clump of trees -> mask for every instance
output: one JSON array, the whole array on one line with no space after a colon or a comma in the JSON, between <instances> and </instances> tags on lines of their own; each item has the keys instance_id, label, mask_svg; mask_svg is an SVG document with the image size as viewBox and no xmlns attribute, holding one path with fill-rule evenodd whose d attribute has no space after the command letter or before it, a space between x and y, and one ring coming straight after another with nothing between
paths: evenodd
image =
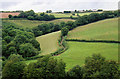
<instances>
[{"instance_id":1,"label":"clump of trees","mask_svg":"<svg viewBox=\"0 0 120 79\"><path fill-rule=\"evenodd\" d=\"M47 10L46 13L52 13L52 10Z\"/></svg>"},{"instance_id":2,"label":"clump of trees","mask_svg":"<svg viewBox=\"0 0 120 79\"><path fill-rule=\"evenodd\" d=\"M21 28L15 27L17 26L9 25L5 25L7 26L3 26L2 31L2 56L5 56L7 58L12 54L19 54L23 56L24 57L29 57L37 55L41 49L40 50L40 45L36 39L35 38L34 34L25 30Z\"/></svg>"},{"instance_id":3,"label":"clump of trees","mask_svg":"<svg viewBox=\"0 0 120 79\"><path fill-rule=\"evenodd\" d=\"M23 60L22 56L13 54L11 55L10 56L3 67L3 71L2 75L3 73L2 79L8 79L6 78L11 79L54 79L65 78L66 74L65 73L65 66L66 66L64 62L62 60L58 60L54 58L49 55L42 57L44 58L40 58L36 61L38 62L31 63L27 65L24 62L24 58Z\"/></svg>"},{"instance_id":4,"label":"clump of trees","mask_svg":"<svg viewBox=\"0 0 120 79\"><path fill-rule=\"evenodd\" d=\"M83 72L82 68L78 65L75 66L71 69L68 71L66 75L67 79L82 79L83 77Z\"/></svg>"},{"instance_id":5,"label":"clump of trees","mask_svg":"<svg viewBox=\"0 0 120 79\"><path fill-rule=\"evenodd\" d=\"M30 63L25 69L23 77L23 79L31 79L29 78L36 79L54 79L65 78L65 64L62 60L58 60L50 56L46 56L40 59L38 59L38 61L34 63Z\"/></svg>"},{"instance_id":6,"label":"clump of trees","mask_svg":"<svg viewBox=\"0 0 120 79\"><path fill-rule=\"evenodd\" d=\"M120 78L119 75L120 74L119 71L119 67L118 63L112 60L108 61L109 60L105 60L105 57L103 57L99 54L93 54L92 57L87 57L85 60L85 66L83 67L84 75L83 73L83 78L97 78L101 79L105 78L106 79L111 79L109 78L113 79L117 79Z\"/></svg>"},{"instance_id":7,"label":"clump of trees","mask_svg":"<svg viewBox=\"0 0 120 79\"><path fill-rule=\"evenodd\" d=\"M3 66L2 75L2 79L22 79L23 74L24 70L24 69L26 66L26 64L21 61L25 60L22 58L22 56L14 54L11 54L5 64L5 66Z\"/></svg>"},{"instance_id":8,"label":"clump of trees","mask_svg":"<svg viewBox=\"0 0 120 79\"><path fill-rule=\"evenodd\" d=\"M22 12L17 16L13 16L9 15L9 18L25 18L29 20L34 20L47 21L55 19L55 16L54 15L50 15L43 13L38 14L36 13L32 10L28 11Z\"/></svg>"},{"instance_id":9,"label":"clump of trees","mask_svg":"<svg viewBox=\"0 0 120 79\"><path fill-rule=\"evenodd\" d=\"M10 18L14 17L12 15L8 15L9 19Z\"/></svg>"},{"instance_id":10,"label":"clump of trees","mask_svg":"<svg viewBox=\"0 0 120 79\"><path fill-rule=\"evenodd\" d=\"M61 34L62 36L66 36L68 34L69 30L67 27L63 27L61 30Z\"/></svg>"}]
</instances>

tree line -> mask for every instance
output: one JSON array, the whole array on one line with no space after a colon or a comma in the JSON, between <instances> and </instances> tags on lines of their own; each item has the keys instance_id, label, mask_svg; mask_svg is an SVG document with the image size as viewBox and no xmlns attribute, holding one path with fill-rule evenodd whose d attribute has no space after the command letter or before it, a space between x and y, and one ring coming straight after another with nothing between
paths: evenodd
<instances>
[{"instance_id":1,"label":"tree line","mask_svg":"<svg viewBox=\"0 0 120 79\"><path fill-rule=\"evenodd\" d=\"M63 13L80 13L93 12L102 12L104 10L100 9L96 10L95 11L90 9L91 10L83 10L79 11L81 10L68 11L63 11Z\"/></svg>"},{"instance_id":2,"label":"tree line","mask_svg":"<svg viewBox=\"0 0 120 79\"><path fill-rule=\"evenodd\" d=\"M47 23L49 24L44 23L35 27L32 28L32 31L36 37L42 35L52 32L58 31L62 29L62 28L66 26L67 27L71 27L69 26L73 27L72 26L74 27L73 23L75 22L69 21L67 23L63 22L57 24L53 23Z\"/></svg>"},{"instance_id":3,"label":"tree line","mask_svg":"<svg viewBox=\"0 0 120 79\"><path fill-rule=\"evenodd\" d=\"M120 75L119 64L117 62L110 60L106 60L105 57L104 57L99 54L94 54L90 57L88 57L85 59L85 63L84 65L80 67L79 65L75 65L74 67L67 71L65 71L66 64L61 60L58 60L54 58L49 55L44 56L43 58L40 58L36 61L38 62L34 62L27 65L24 62L24 60L21 55L11 54L8 59L9 60L5 60L3 68L2 77L2 79L118 79L120 78L119 75Z\"/></svg>"},{"instance_id":4,"label":"tree line","mask_svg":"<svg viewBox=\"0 0 120 79\"><path fill-rule=\"evenodd\" d=\"M9 15L8 17L13 19L16 18L25 18L29 20L34 20L47 21L54 20L55 18L55 16L54 15L50 15L43 13L45 12L38 14L36 13L32 10L29 11L21 12L18 16L14 15L16 16Z\"/></svg>"}]
</instances>

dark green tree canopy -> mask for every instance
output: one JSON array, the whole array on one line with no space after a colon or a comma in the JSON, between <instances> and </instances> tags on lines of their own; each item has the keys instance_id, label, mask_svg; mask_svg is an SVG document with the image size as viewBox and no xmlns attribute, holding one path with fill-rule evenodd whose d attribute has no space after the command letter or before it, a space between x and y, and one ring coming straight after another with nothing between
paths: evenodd
<instances>
[{"instance_id":1,"label":"dark green tree canopy","mask_svg":"<svg viewBox=\"0 0 120 79\"><path fill-rule=\"evenodd\" d=\"M82 68L78 65L75 66L67 72L67 78L70 79L68 78L75 79L82 79L83 75L83 73Z\"/></svg>"},{"instance_id":2,"label":"dark green tree canopy","mask_svg":"<svg viewBox=\"0 0 120 79\"><path fill-rule=\"evenodd\" d=\"M30 30L27 30L20 28L17 27L12 25L8 26L9 25L4 26L3 24L3 28L2 31L3 29L2 36L3 34L2 38L4 39L2 39L4 43L3 42L2 48L3 46L2 54L3 56L8 57L11 55L9 54L20 54L23 55L24 54L21 54L23 52L20 53L20 50L21 44L25 44L25 46L27 42L28 43L30 44L30 48L34 50L34 52L30 52L34 54L29 55L26 53L25 52L23 58L24 57L27 56L31 57L29 56L33 56L38 55L36 53L41 50L40 47L39 41L38 43L37 40L35 38L34 34L31 32L26 32ZM26 50L27 53L29 50Z\"/></svg>"},{"instance_id":3,"label":"dark green tree canopy","mask_svg":"<svg viewBox=\"0 0 120 79\"><path fill-rule=\"evenodd\" d=\"M13 54L11 54L9 58L8 59L8 60L3 68L2 73L2 79L21 79L23 75L24 69L24 67L27 65L20 61L24 61L23 60L22 56Z\"/></svg>"},{"instance_id":4,"label":"dark green tree canopy","mask_svg":"<svg viewBox=\"0 0 120 79\"><path fill-rule=\"evenodd\" d=\"M45 57L38 59L38 61L34 63L30 63L25 69L25 70L24 74L23 79L31 79L29 78L38 79L55 79L64 78L65 76L65 63L61 60L57 60L53 58L50 57L52 56L45 56Z\"/></svg>"},{"instance_id":5,"label":"dark green tree canopy","mask_svg":"<svg viewBox=\"0 0 120 79\"><path fill-rule=\"evenodd\" d=\"M9 18L12 18L12 15L8 15Z\"/></svg>"},{"instance_id":6,"label":"dark green tree canopy","mask_svg":"<svg viewBox=\"0 0 120 79\"><path fill-rule=\"evenodd\" d=\"M66 36L68 34L69 30L68 28L64 27L61 29L61 34L62 36Z\"/></svg>"},{"instance_id":7,"label":"dark green tree canopy","mask_svg":"<svg viewBox=\"0 0 120 79\"><path fill-rule=\"evenodd\" d=\"M32 44L28 43L24 43L26 44L21 44L20 47L19 54L23 56L24 57L29 57L34 56L38 54L39 54L36 48L34 48Z\"/></svg>"},{"instance_id":8,"label":"dark green tree canopy","mask_svg":"<svg viewBox=\"0 0 120 79\"><path fill-rule=\"evenodd\" d=\"M45 12L38 14L33 11L34 10L30 10L28 11L22 12L17 16L13 16L13 18L27 18L29 20L34 20L47 21L55 19L55 16L54 15L50 15L43 13ZM11 17L12 16L8 17L11 18Z\"/></svg>"},{"instance_id":9,"label":"dark green tree canopy","mask_svg":"<svg viewBox=\"0 0 120 79\"><path fill-rule=\"evenodd\" d=\"M104 79L102 78L108 79L113 78L111 79L115 79L119 78L118 74L119 75L118 71L119 73L119 68L118 64L114 61L106 61L104 57L103 57L99 54L93 54L92 57L87 57L85 60L84 73L83 77L84 75L84 78L97 78Z\"/></svg>"}]
</instances>

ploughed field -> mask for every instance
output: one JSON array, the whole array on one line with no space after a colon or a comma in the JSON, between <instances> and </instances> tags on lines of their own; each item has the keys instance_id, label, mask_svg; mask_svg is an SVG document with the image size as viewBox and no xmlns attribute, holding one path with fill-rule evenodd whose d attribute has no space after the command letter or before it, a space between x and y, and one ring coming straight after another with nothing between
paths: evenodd
<instances>
[{"instance_id":1,"label":"ploughed field","mask_svg":"<svg viewBox=\"0 0 120 79\"><path fill-rule=\"evenodd\" d=\"M7 13L0 13L0 18L8 18L9 15L15 16L16 15L17 16L21 13L17 12L13 13L14 12L11 12Z\"/></svg>"}]
</instances>

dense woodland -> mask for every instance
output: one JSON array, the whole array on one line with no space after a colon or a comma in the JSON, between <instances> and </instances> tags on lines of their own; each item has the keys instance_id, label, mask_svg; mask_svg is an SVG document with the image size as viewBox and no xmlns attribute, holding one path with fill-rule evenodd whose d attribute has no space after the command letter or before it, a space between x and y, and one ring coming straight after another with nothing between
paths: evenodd
<instances>
[{"instance_id":1,"label":"dense woodland","mask_svg":"<svg viewBox=\"0 0 120 79\"><path fill-rule=\"evenodd\" d=\"M6 57L7 58L12 54L19 54L23 56L24 57L29 57L34 56L38 54L39 54L40 48L40 44L37 42L33 33L25 31L24 29L19 28L12 25L3 25L2 32L2 56Z\"/></svg>"},{"instance_id":2,"label":"dense woodland","mask_svg":"<svg viewBox=\"0 0 120 79\"><path fill-rule=\"evenodd\" d=\"M8 23L3 23L2 34L2 55L3 65L2 70L3 68L2 76L3 74L2 79L63 79L61 78L68 79L97 79L95 78L101 79L105 78L106 79L110 79L110 78L114 79L118 79L119 75L120 75L119 70L119 64L117 63L118 62L105 60L105 58L98 54L91 55L93 56L91 57L87 57L85 60L85 65L80 67L81 66L77 65L68 71L66 73L65 69L66 65L65 64L62 60L58 60L54 58L50 55L47 55L40 58L38 58L37 62L31 63L28 65L22 62L26 60L26 58L37 56L41 51L40 44L36 41L35 37L52 32L56 31L61 30L61 36L65 37L68 33L70 29L71 30L79 26L84 25L90 23L108 18L110 18L119 17L120 15L118 11L105 11L105 12L98 14L100 13L92 13L89 15L79 16L77 20L74 22L70 21L65 23L66 22L62 22L58 24L50 23L46 24L42 24L35 27L31 29L24 29ZM13 16L9 15L9 18L16 18L14 17L26 18L32 20L39 20L37 19L34 18L39 17L40 20L41 15L46 21L51 20L51 19L45 17L49 15L42 13L40 15L36 15L32 10L30 11L23 12L18 16Z\"/></svg>"}]
</instances>

